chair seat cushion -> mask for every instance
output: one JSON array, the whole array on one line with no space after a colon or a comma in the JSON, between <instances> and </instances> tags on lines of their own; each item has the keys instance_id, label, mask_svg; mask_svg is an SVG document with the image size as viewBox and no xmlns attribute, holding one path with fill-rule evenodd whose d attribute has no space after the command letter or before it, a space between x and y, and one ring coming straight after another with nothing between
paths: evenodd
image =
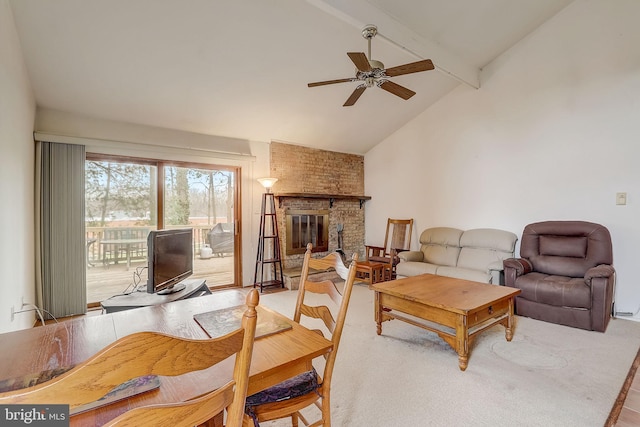
<instances>
[{"instance_id":1,"label":"chair seat cushion","mask_svg":"<svg viewBox=\"0 0 640 427\"><path fill-rule=\"evenodd\" d=\"M515 287L521 289L522 293L517 297L532 301L553 306L591 309L591 289L585 282L584 278L576 278L546 274L537 272L533 272L516 278Z\"/></svg>"},{"instance_id":2,"label":"chair seat cushion","mask_svg":"<svg viewBox=\"0 0 640 427\"><path fill-rule=\"evenodd\" d=\"M312 369L282 382L276 385L247 397L245 406L248 407L290 399L304 395L319 389L318 376L314 368Z\"/></svg>"},{"instance_id":3,"label":"chair seat cushion","mask_svg":"<svg viewBox=\"0 0 640 427\"><path fill-rule=\"evenodd\" d=\"M321 386L318 382L318 376L316 371L312 367L312 370L303 373L282 382L262 391L246 397L245 406L245 413L252 418L255 427L259 427L257 416L253 409L259 405L292 399L316 391Z\"/></svg>"}]
</instances>

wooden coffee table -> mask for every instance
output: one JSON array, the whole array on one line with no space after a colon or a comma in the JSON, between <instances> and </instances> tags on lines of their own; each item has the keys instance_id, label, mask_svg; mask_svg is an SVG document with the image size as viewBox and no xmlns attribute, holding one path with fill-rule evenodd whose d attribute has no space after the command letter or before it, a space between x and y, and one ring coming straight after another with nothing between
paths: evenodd
<instances>
[{"instance_id":1,"label":"wooden coffee table","mask_svg":"<svg viewBox=\"0 0 640 427\"><path fill-rule=\"evenodd\" d=\"M505 334L507 342L513 338L514 297L522 291L518 289L428 274L378 283L370 285L370 289L375 290L375 318L378 336L382 333L382 322L397 319L436 333L458 353L459 367L463 371L467 368L470 345L477 334L497 324L502 324L506 329Z\"/></svg>"}]
</instances>

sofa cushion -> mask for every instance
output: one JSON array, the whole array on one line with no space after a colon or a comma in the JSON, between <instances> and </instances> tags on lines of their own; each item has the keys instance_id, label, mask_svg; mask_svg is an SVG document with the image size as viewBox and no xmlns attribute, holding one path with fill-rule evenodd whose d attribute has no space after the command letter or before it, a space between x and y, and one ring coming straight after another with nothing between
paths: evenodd
<instances>
[{"instance_id":1,"label":"sofa cushion","mask_svg":"<svg viewBox=\"0 0 640 427\"><path fill-rule=\"evenodd\" d=\"M515 245L518 237L513 233L508 231L495 229L483 228L481 229L473 229L464 231L460 238L460 247L487 248L497 251L501 251L511 254L515 251Z\"/></svg>"},{"instance_id":2,"label":"sofa cushion","mask_svg":"<svg viewBox=\"0 0 640 427\"><path fill-rule=\"evenodd\" d=\"M456 266L460 250L460 238L463 232L462 230L448 227L436 227L424 230L420 237L421 249L424 255L424 261L432 264L450 266Z\"/></svg>"},{"instance_id":3,"label":"sofa cushion","mask_svg":"<svg viewBox=\"0 0 640 427\"><path fill-rule=\"evenodd\" d=\"M409 261L405 262L400 262L396 267L396 274L399 276L409 277L424 274L436 274L437 265L432 264L424 262L414 261Z\"/></svg>"},{"instance_id":4,"label":"sofa cushion","mask_svg":"<svg viewBox=\"0 0 640 427\"><path fill-rule=\"evenodd\" d=\"M488 266L494 264L510 257L513 255L517 238L515 234L504 230L486 229L474 229L465 231L460 238L460 246L462 247L458 258L457 266L463 268L479 270L488 272Z\"/></svg>"},{"instance_id":5,"label":"sofa cushion","mask_svg":"<svg viewBox=\"0 0 640 427\"><path fill-rule=\"evenodd\" d=\"M463 233L463 230L449 227L434 227L426 229L421 233L420 240L420 244L436 244L450 246L460 246L460 238Z\"/></svg>"},{"instance_id":6,"label":"sofa cushion","mask_svg":"<svg viewBox=\"0 0 640 427\"><path fill-rule=\"evenodd\" d=\"M424 258L424 254L420 251L403 251L399 253L398 252L398 257L402 263L403 260L404 261L422 262Z\"/></svg>"},{"instance_id":7,"label":"sofa cushion","mask_svg":"<svg viewBox=\"0 0 640 427\"><path fill-rule=\"evenodd\" d=\"M516 278L515 287L522 290L519 298L553 306L590 309L591 307L591 289L585 282L583 278L573 278L564 276L552 275L536 272L533 272Z\"/></svg>"},{"instance_id":8,"label":"sofa cushion","mask_svg":"<svg viewBox=\"0 0 640 427\"><path fill-rule=\"evenodd\" d=\"M436 274L449 277L460 279L467 280L484 283L491 283L492 277L486 270L484 271L473 269L445 266L441 266L437 268Z\"/></svg>"}]
</instances>

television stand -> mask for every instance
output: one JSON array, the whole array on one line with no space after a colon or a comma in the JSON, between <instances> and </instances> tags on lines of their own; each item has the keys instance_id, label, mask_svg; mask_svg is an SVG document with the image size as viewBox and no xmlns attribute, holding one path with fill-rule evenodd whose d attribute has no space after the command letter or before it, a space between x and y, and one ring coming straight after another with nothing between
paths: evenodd
<instances>
[{"instance_id":1,"label":"television stand","mask_svg":"<svg viewBox=\"0 0 640 427\"><path fill-rule=\"evenodd\" d=\"M135 291L129 294L123 295L116 295L101 302L101 306L106 313L110 313L148 306L161 304L185 299L198 297L204 295L211 294L205 279L186 279L174 286L184 285L184 289L171 293L163 295L156 293L139 292Z\"/></svg>"},{"instance_id":2,"label":"television stand","mask_svg":"<svg viewBox=\"0 0 640 427\"><path fill-rule=\"evenodd\" d=\"M180 291L186 288L186 285L182 282L179 283L174 285L168 288L166 288L156 293L159 295L169 295Z\"/></svg>"}]
</instances>

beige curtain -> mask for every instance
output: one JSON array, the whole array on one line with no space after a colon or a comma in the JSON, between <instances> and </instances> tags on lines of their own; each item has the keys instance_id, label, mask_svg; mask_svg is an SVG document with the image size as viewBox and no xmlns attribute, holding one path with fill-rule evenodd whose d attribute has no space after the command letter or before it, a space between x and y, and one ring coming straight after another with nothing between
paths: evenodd
<instances>
[{"instance_id":1,"label":"beige curtain","mask_svg":"<svg viewBox=\"0 0 640 427\"><path fill-rule=\"evenodd\" d=\"M85 192L85 147L81 145L65 144L45 142L37 142L36 149L36 291L37 305L50 315L57 317L61 317L85 313L87 305L86 298L86 244L84 214Z\"/></svg>"}]
</instances>

